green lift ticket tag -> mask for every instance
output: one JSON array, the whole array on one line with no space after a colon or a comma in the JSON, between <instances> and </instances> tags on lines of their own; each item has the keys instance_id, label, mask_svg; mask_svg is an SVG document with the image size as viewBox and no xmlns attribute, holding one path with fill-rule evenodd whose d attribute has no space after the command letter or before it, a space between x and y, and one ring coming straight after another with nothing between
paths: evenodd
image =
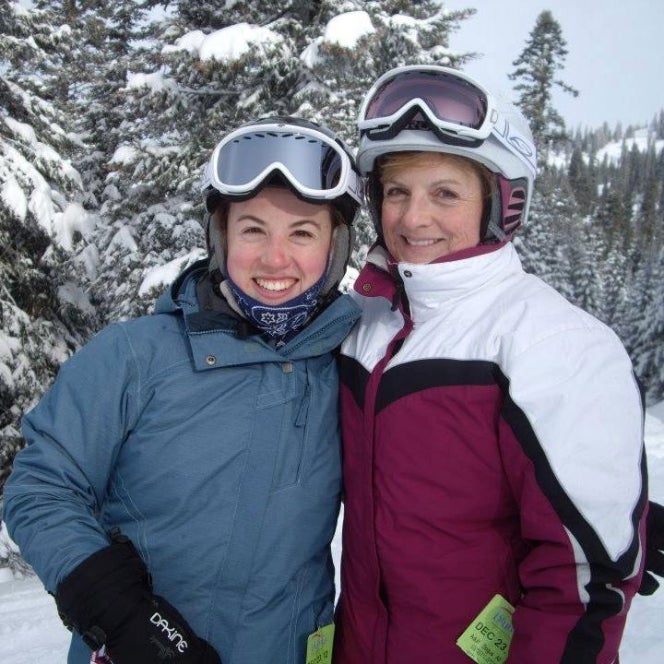
<instances>
[{"instance_id":1,"label":"green lift ticket tag","mask_svg":"<svg viewBox=\"0 0 664 664\"><path fill-rule=\"evenodd\" d=\"M331 664L335 627L334 623L331 623L318 629L308 637L307 643L306 664Z\"/></svg>"},{"instance_id":2,"label":"green lift ticket tag","mask_svg":"<svg viewBox=\"0 0 664 664\"><path fill-rule=\"evenodd\" d=\"M507 659L513 634L512 617L515 608L501 596L497 593L455 643L477 664L503 664Z\"/></svg>"}]
</instances>

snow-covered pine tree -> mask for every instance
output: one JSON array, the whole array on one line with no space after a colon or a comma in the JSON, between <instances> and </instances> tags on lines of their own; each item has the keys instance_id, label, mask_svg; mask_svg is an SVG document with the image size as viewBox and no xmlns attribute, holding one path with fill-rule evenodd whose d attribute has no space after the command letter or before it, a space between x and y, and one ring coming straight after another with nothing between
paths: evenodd
<instances>
[{"instance_id":1,"label":"snow-covered pine tree","mask_svg":"<svg viewBox=\"0 0 664 664\"><path fill-rule=\"evenodd\" d=\"M596 259L594 266L596 305L588 310L595 316L613 328L618 335L622 337L622 325L621 317L628 291L628 286L631 276L628 265L630 256L620 248L612 247L607 250L603 258Z\"/></svg>"},{"instance_id":2,"label":"snow-covered pine tree","mask_svg":"<svg viewBox=\"0 0 664 664\"><path fill-rule=\"evenodd\" d=\"M539 151L546 157L546 153L567 138L564 120L555 108L552 99L553 89L558 88L577 97L578 91L563 81L556 78L558 70L563 69L567 50L560 25L549 10L544 10L539 15L522 52L513 63L515 69L508 77L516 82L515 89L519 95L517 103L529 121Z\"/></svg>"},{"instance_id":3,"label":"snow-covered pine tree","mask_svg":"<svg viewBox=\"0 0 664 664\"><path fill-rule=\"evenodd\" d=\"M121 139L125 113L120 92L126 84L128 67L140 67L138 55L145 28L145 9L143 0L85 0L34 0L35 6L40 9L52 24L65 23L68 31L68 39L59 52L51 72L43 80L50 94L67 114L73 129L84 139L73 156L74 164L81 173L88 207L96 209L104 184L106 166Z\"/></svg>"},{"instance_id":4,"label":"snow-covered pine tree","mask_svg":"<svg viewBox=\"0 0 664 664\"><path fill-rule=\"evenodd\" d=\"M664 140L664 110L660 110L658 114L654 117L651 123L651 130L653 135L655 139L660 140Z\"/></svg>"},{"instance_id":5,"label":"snow-covered pine tree","mask_svg":"<svg viewBox=\"0 0 664 664\"><path fill-rule=\"evenodd\" d=\"M634 301L630 313L631 328L627 331L631 334L626 343L634 362L637 375L644 386L649 404L659 402L664 396L664 248L660 248L656 255L652 256L650 261L645 259L635 274L633 294Z\"/></svg>"},{"instance_id":6,"label":"snow-covered pine tree","mask_svg":"<svg viewBox=\"0 0 664 664\"><path fill-rule=\"evenodd\" d=\"M537 275L573 302L578 302L579 294L577 287L577 266L584 263L585 258L584 254L585 246L580 240L583 235L583 221L579 213L574 196L563 174L549 168L539 174L532 201L528 221L516 236L515 242L525 270Z\"/></svg>"},{"instance_id":7,"label":"snow-covered pine tree","mask_svg":"<svg viewBox=\"0 0 664 664\"><path fill-rule=\"evenodd\" d=\"M615 177L608 181L602 192L594 218L598 228L605 235L607 247L627 252L631 249L633 241L633 227L631 218L630 199L622 188L623 184L618 172Z\"/></svg>"},{"instance_id":8,"label":"snow-covered pine tree","mask_svg":"<svg viewBox=\"0 0 664 664\"><path fill-rule=\"evenodd\" d=\"M567 176L581 214L587 214L591 211L596 200L597 192L597 188L593 171L593 156L588 154L584 157L580 144L581 141L576 141L576 144L572 150L567 171Z\"/></svg>"},{"instance_id":9,"label":"snow-covered pine tree","mask_svg":"<svg viewBox=\"0 0 664 664\"><path fill-rule=\"evenodd\" d=\"M589 255L594 249L594 243L587 244L588 216L594 200L593 184L588 167L578 145L573 150L562 118L553 105L553 91L557 86L576 96L578 92L565 83L556 79L557 71L563 67L567 51L560 26L549 10L540 13L521 54L513 63L515 69L508 77L516 83L514 87L518 95L516 103L529 122L538 150L539 172L529 221L517 242L526 269L538 275L576 304L589 305L592 298L592 274L587 274ZM551 158L555 152L557 157L568 161L569 167L563 171Z\"/></svg>"},{"instance_id":10,"label":"snow-covered pine tree","mask_svg":"<svg viewBox=\"0 0 664 664\"><path fill-rule=\"evenodd\" d=\"M51 66L53 56L68 37L68 31L45 23L41 12L29 12L18 3L0 0L0 319L2 326L0 337L0 488L13 456L22 442L17 429L20 416L47 387L59 365L80 342L94 314L78 283L81 270L73 252L82 245L81 239L90 233L89 220L77 200L81 193L81 178L65 156L72 148L72 138L67 132L63 116L45 95L40 75Z\"/></svg>"},{"instance_id":11,"label":"snow-covered pine tree","mask_svg":"<svg viewBox=\"0 0 664 664\"><path fill-rule=\"evenodd\" d=\"M642 261L635 270L625 269L624 280L624 296L616 308L614 315L614 322L612 326L623 342L633 362L637 368L640 362L639 358L648 342L648 335L642 327L645 312L650 306L652 294L652 276L654 269L654 262ZM632 259L630 255L625 255L627 262L632 266Z\"/></svg>"},{"instance_id":12,"label":"snow-covered pine tree","mask_svg":"<svg viewBox=\"0 0 664 664\"><path fill-rule=\"evenodd\" d=\"M658 209L658 203L661 198L664 187L664 173L662 173L662 158L656 154L654 144L650 142L647 152L641 156L641 167L639 187L640 192L638 207L635 213L635 223L640 244L644 252L649 251L656 252L662 245L664 241L663 215L661 209Z\"/></svg>"},{"instance_id":13,"label":"snow-covered pine tree","mask_svg":"<svg viewBox=\"0 0 664 664\"><path fill-rule=\"evenodd\" d=\"M124 91L130 71L140 72L144 69L141 56L147 27L145 16L148 3L141 0L118 0L112 3L95 0L83 2L72 0L35 0L36 7L53 22L65 19L69 35L68 41L58 54L58 66L43 80L51 96L60 108L65 110L72 130L80 139L71 154L72 161L82 175L83 205L99 220L92 241L86 252L87 280L85 284L86 290L96 309L97 327L102 326L111 318L107 295L109 287L107 271L101 265L110 240L100 244L100 238L113 237L113 205L120 195L107 181L109 166L124 140L127 113Z\"/></svg>"}]
</instances>

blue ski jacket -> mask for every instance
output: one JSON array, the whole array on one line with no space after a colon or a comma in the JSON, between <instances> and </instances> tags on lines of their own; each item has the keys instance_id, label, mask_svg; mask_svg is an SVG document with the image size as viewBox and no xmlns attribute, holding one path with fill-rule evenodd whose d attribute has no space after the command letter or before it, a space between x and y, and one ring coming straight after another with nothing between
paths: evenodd
<instances>
[{"instance_id":1,"label":"blue ski jacket","mask_svg":"<svg viewBox=\"0 0 664 664\"><path fill-rule=\"evenodd\" d=\"M50 593L85 558L110 543L109 531L116 527L133 541L150 569L155 593L164 597L181 612L197 634L214 645L224 664L305 663L307 636L333 619L334 571L330 550L340 505L341 477L338 419L338 377L334 352L360 314L349 296L339 296L284 347L277 349L259 335L243 334L242 322L233 314L198 305L197 284L207 272L206 263L197 263L157 303L155 314L110 325L63 365L53 386L22 421L27 447L18 454L5 489L5 519L11 535ZM74 632L68 664L88 664L91 651Z\"/></svg>"}]
</instances>

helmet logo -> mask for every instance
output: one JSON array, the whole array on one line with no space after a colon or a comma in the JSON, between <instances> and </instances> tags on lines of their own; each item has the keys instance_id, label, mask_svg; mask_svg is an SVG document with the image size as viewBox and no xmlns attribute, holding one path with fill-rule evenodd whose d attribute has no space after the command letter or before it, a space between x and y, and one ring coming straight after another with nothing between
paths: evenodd
<instances>
[{"instance_id":1,"label":"helmet logo","mask_svg":"<svg viewBox=\"0 0 664 664\"><path fill-rule=\"evenodd\" d=\"M511 125L507 119L503 118L502 123L497 123L494 127L494 133L508 149L518 154L529 167L534 177L536 173L536 153L534 144L525 137L523 137L513 125Z\"/></svg>"}]
</instances>

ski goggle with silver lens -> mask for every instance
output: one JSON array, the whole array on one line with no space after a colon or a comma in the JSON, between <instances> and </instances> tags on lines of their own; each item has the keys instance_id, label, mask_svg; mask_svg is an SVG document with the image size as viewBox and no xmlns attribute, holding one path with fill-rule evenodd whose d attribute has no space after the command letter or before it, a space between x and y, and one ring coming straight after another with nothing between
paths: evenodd
<instances>
[{"instance_id":1,"label":"ski goggle with silver lens","mask_svg":"<svg viewBox=\"0 0 664 664\"><path fill-rule=\"evenodd\" d=\"M468 77L456 71L436 66L415 65L396 68L380 77L366 95L359 114L358 129L371 140L384 140L392 138L405 129L428 129L433 131L441 141L451 144L470 146L477 146L489 136L497 118L497 113L491 94Z\"/></svg>"},{"instance_id":2,"label":"ski goggle with silver lens","mask_svg":"<svg viewBox=\"0 0 664 664\"><path fill-rule=\"evenodd\" d=\"M359 203L361 199L361 185L360 176L354 169L349 156L334 140L313 129L281 124L265 124L240 128L232 132L219 143L214 152L210 164L211 171L208 175L211 186L223 195L240 198L253 195L268 179L278 173L298 192L305 198L324 201L333 200L345 194L349 195Z\"/></svg>"}]
</instances>

